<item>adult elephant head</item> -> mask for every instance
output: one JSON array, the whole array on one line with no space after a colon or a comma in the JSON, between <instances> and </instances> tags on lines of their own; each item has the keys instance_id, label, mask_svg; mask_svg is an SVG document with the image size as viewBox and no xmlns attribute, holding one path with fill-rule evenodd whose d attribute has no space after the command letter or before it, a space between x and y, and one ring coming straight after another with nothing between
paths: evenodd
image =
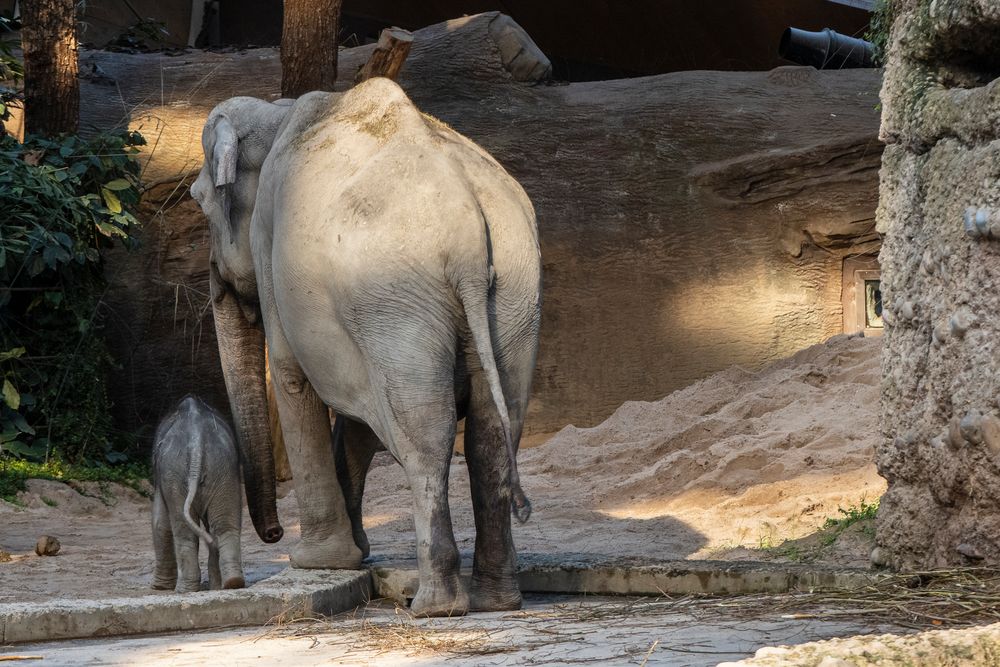
<instances>
[{"instance_id":1,"label":"adult elephant head","mask_svg":"<svg viewBox=\"0 0 1000 667\"><path fill-rule=\"evenodd\" d=\"M210 278L212 304L223 372L243 462L243 471L248 507L255 530L264 542L272 543L281 539L283 530L277 517L274 462L272 451L265 383L265 338L259 311L257 286L249 231L261 166L290 107L284 100L273 103L247 97L237 97L224 102L214 109L203 130L202 142L206 158L202 169L190 191L209 219L211 238Z\"/></svg>"}]
</instances>

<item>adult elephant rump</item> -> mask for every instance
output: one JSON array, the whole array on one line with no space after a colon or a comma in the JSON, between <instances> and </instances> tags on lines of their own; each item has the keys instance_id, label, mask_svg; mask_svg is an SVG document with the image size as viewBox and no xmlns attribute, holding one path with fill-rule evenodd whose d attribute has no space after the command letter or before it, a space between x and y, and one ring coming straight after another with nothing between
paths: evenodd
<instances>
[{"instance_id":1,"label":"adult elephant rump","mask_svg":"<svg viewBox=\"0 0 1000 667\"><path fill-rule=\"evenodd\" d=\"M244 462L248 504L257 533L267 542L280 539L264 389L264 339L301 515L302 540L292 552L293 565L304 567L357 567L368 546L359 515L365 474L374 448L383 443L404 467L413 493L420 585L413 611L430 615L519 607L509 507L524 519L530 509L517 478L516 452L524 419L537 346L540 311L540 261L534 212L522 188L485 151L433 118L421 114L394 82L374 78L343 94L309 93L288 106L244 97L225 101L209 115L203 135L206 162L192 190L211 223L213 305L224 373ZM466 416L466 444L477 533L471 596L462 589L447 500L448 471L457 418ZM346 419L333 455L326 406Z\"/></svg>"}]
</instances>

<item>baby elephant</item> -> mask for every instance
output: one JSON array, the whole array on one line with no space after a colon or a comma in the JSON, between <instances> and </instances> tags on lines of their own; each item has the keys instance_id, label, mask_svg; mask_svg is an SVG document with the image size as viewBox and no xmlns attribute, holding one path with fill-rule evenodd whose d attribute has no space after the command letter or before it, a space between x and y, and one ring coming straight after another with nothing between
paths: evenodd
<instances>
[{"instance_id":1,"label":"baby elephant","mask_svg":"<svg viewBox=\"0 0 1000 667\"><path fill-rule=\"evenodd\" d=\"M158 426L153 452L153 537L156 563L152 588L188 592L200 590L199 537L209 545L209 582L212 589L242 588L244 584L240 546L242 500L239 476L239 459L232 431L222 416L198 398L188 395Z\"/></svg>"}]
</instances>

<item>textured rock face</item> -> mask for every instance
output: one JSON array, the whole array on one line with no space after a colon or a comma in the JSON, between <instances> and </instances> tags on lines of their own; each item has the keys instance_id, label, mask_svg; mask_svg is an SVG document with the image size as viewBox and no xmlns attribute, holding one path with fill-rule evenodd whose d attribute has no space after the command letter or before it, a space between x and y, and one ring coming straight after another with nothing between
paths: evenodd
<instances>
[{"instance_id":1,"label":"textured rock face","mask_svg":"<svg viewBox=\"0 0 1000 667\"><path fill-rule=\"evenodd\" d=\"M654 400L734 363L754 369L841 332L842 258L878 250L874 219L880 151L876 102L881 73L871 70L817 72L810 68L781 68L768 72L685 72L644 78L563 85L524 82L547 71L531 43L518 51L509 41L528 38L496 13L469 17L420 30L398 80L417 104L489 150L524 186L537 210L544 266L542 337L527 427L530 432L554 431L569 423L584 427L598 423L627 400ZM136 316L121 320L130 353L115 400L133 419L122 424L130 430L155 421L155 413L190 390L220 391L221 382L204 285L207 246L202 219L185 191L201 161L200 133L204 118L217 102L237 94L276 99L281 68L275 49L257 49L239 53L144 54L132 56L93 52L82 55L85 71L94 63L117 80L117 87L84 81L85 123L114 121L130 108L130 124L145 131L153 149L144 178L161 184L162 214L147 228L147 251L121 260L112 305ZM341 80L349 83L371 49L363 46L341 53Z\"/></svg>"},{"instance_id":2,"label":"textured rock face","mask_svg":"<svg viewBox=\"0 0 1000 667\"><path fill-rule=\"evenodd\" d=\"M882 137L885 142L878 221L885 240L881 254L887 327L883 361L882 408L883 439L877 453L879 471L890 483L879 512L877 540L886 561L897 568L1000 563L1000 363L1000 146L997 130L1000 125L1000 60L995 41L1000 31L1000 4L993 0L905 0L893 32L883 91Z\"/></svg>"}]
</instances>

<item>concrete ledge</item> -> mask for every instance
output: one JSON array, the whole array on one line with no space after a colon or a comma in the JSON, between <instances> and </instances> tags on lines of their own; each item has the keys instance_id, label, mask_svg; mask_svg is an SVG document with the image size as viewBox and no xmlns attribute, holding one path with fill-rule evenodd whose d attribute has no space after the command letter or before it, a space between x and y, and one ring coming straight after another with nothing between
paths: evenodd
<instances>
[{"instance_id":1,"label":"concrete ledge","mask_svg":"<svg viewBox=\"0 0 1000 667\"><path fill-rule=\"evenodd\" d=\"M376 596L405 604L417 593L418 573L415 560L377 562L364 571L287 570L243 590L160 595L102 600L58 600L41 604L22 603L0 604L0 644L116 635L149 634L248 625L261 625L280 615L289 620L315 614L331 615L351 609ZM802 565L753 562L709 561L650 562L633 559L609 559L579 554L521 554L518 580L523 593L650 595L672 594L741 595L823 589L857 589L873 583L881 575L865 570L831 570ZM471 562L462 569L468 579Z\"/></svg>"},{"instance_id":2,"label":"concrete ledge","mask_svg":"<svg viewBox=\"0 0 1000 667\"><path fill-rule=\"evenodd\" d=\"M688 594L725 595L770 594L823 589L853 590L875 582L880 575L869 570L853 569L832 570L804 565L742 561L675 561L655 563L625 560L599 560L585 557L577 559L554 556L529 554L520 556L518 579L521 591L527 593L558 593L636 595ZM376 563L371 568L375 596L405 602L416 594L418 574L415 561Z\"/></svg>"},{"instance_id":3,"label":"concrete ledge","mask_svg":"<svg viewBox=\"0 0 1000 667\"><path fill-rule=\"evenodd\" d=\"M95 601L66 599L40 604L0 604L0 642L5 643L67 639L114 635L144 634L245 625L260 625L281 614L289 619L314 614L330 615L351 609L371 598L371 577L367 571L326 571L290 569L246 589L169 595L169 594Z\"/></svg>"}]
</instances>

